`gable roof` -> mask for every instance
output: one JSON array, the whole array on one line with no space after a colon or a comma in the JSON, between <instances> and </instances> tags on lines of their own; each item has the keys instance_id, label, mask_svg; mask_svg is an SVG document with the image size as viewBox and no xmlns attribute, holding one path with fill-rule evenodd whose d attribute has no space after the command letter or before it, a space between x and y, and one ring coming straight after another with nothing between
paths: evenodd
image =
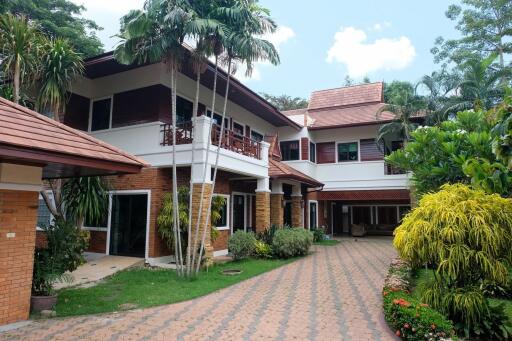
<instances>
[{"instance_id":1,"label":"gable roof","mask_svg":"<svg viewBox=\"0 0 512 341\"><path fill-rule=\"evenodd\" d=\"M315 91L311 95L308 108L309 111L327 108L351 106L372 103L383 103L384 99L383 92L384 86L383 82L378 82L345 87Z\"/></svg>"},{"instance_id":2,"label":"gable roof","mask_svg":"<svg viewBox=\"0 0 512 341\"><path fill-rule=\"evenodd\" d=\"M320 129L341 127L360 126L364 125L381 124L393 120L395 116L390 112L384 111L379 115L376 114L387 104L383 103L376 103L372 104L328 109L317 111L308 112L312 122L309 126L310 130Z\"/></svg>"},{"instance_id":3,"label":"gable roof","mask_svg":"<svg viewBox=\"0 0 512 341\"><path fill-rule=\"evenodd\" d=\"M112 174L118 172L134 173L139 171L143 167L147 165L144 161L117 148L24 107L0 97L0 160L10 161L19 160L39 164L44 167L43 172L43 178L64 177L83 175Z\"/></svg>"}]
</instances>

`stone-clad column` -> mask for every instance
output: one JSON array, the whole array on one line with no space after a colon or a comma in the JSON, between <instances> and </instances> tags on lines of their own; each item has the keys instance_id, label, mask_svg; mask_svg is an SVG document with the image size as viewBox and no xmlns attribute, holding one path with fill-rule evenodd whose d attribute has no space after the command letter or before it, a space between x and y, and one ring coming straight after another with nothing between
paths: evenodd
<instances>
[{"instance_id":1,"label":"stone-clad column","mask_svg":"<svg viewBox=\"0 0 512 341\"><path fill-rule=\"evenodd\" d=\"M283 226L284 222L284 212L283 205L284 193L282 187L282 183L279 181L272 181L272 190L270 194L270 221L271 225Z\"/></svg>"},{"instance_id":2,"label":"stone-clad column","mask_svg":"<svg viewBox=\"0 0 512 341\"><path fill-rule=\"evenodd\" d=\"M270 226L270 200L269 179L267 178L257 179L256 200L256 232L262 232Z\"/></svg>"},{"instance_id":3,"label":"stone-clad column","mask_svg":"<svg viewBox=\"0 0 512 341\"><path fill-rule=\"evenodd\" d=\"M292 196L292 214L291 212L292 218L292 226L295 227L299 227L304 228L304 224L302 220L302 201L301 186L302 185L298 184L297 185L293 185L291 198Z\"/></svg>"},{"instance_id":4,"label":"stone-clad column","mask_svg":"<svg viewBox=\"0 0 512 341\"><path fill-rule=\"evenodd\" d=\"M205 224L208 206L212 196L212 183L210 180L211 166L207 166L206 177L206 181L203 180L204 164L199 163L192 166L191 173L192 201L191 211L192 235L194 238L196 229L201 197L201 189L204 181L203 203L202 205L198 245L198 248L200 245L204 228L206 226L206 230L204 256L208 258L213 258L213 248L211 240L211 224L209 218L206 225Z\"/></svg>"}]
</instances>

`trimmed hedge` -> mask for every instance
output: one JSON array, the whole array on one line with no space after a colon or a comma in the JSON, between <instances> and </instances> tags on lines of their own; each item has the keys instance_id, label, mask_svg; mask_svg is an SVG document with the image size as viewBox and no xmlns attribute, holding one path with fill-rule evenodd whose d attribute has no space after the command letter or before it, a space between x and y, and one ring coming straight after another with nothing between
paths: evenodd
<instances>
[{"instance_id":1,"label":"trimmed hedge","mask_svg":"<svg viewBox=\"0 0 512 341\"><path fill-rule=\"evenodd\" d=\"M313 234L309 231L302 228L291 228L289 229L283 229L276 231L272 241L272 248L275 255L280 258L288 258L307 255L313 242Z\"/></svg>"},{"instance_id":2,"label":"trimmed hedge","mask_svg":"<svg viewBox=\"0 0 512 341\"><path fill-rule=\"evenodd\" d=\"M238 260L250 257L255 254L255 248L256 240L255 236L253 232L246 232L238 230L233 234L229 240L228 245L228 249L230 253L232 253L234 259Z\"/></svg>"}]
</instances>

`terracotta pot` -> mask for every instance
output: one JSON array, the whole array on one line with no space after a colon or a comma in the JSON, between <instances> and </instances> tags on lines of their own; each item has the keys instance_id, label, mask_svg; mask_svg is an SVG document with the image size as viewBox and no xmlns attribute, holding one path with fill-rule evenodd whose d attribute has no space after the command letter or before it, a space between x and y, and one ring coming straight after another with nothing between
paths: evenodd
<instances>
[{"instance_id":1,"label":"terracotta pot","mask_svg":"<svg viewBox=\"0 0 512 341\"><path fill-rule=\"evenodd\" d=\"M40 312L44 310L53 310L53 309L56 304L57 300L57 295L52 295L54 296L31 296L31 310L34 312Z\"/></svg>"}]
</instances>

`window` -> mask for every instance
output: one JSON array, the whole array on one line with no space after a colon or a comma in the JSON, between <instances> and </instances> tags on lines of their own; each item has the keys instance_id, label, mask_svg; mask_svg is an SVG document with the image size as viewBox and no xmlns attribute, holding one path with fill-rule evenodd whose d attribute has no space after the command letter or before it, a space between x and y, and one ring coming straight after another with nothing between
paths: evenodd
<instances>
[{"instance_id":1,"label":"window","mask_svg":"<svg viewBox=\"0 0 512 341\"><path fill-rule=\"evenodd\" d=\"M398 210L399 214L399 220L401 221L404 216L410 211L410 206L399 206Z\"/></svg>"},{"instance_id":2,"label":"window","mask_svg":"<svg viewBox=\"0 0 512 341\"><path fill-rule=\"evenodd\" d=\"M111 119L112 103L112 98L104 98L106 99L94 100L92 103L90 123L90 131L104 130L110 128Z\"/></svg>"},{"instance_id":3,"label":"window","mask_svg":"<svg viewBox=\"0 0 512 341\"><path fill-rule=\"evenodd\" d=\"M251 139L254 141L260 142L263 141L263 135L258 133L253 130L251 132Z\"/></svg>"},{"instance_id":4,"label":"window","mask_svg":"<svg viewBox=\"0 0 512 341\"><path fill-rule=\"evenodd\" d=\"M294 160L299 160L299 141L297 140L295 141L289 141L281 142L280 145L281 152L283 161Z\"/></svg>"},{"instance_id":5,"label":"window","mask_svg":"<svg viewBox=\"0 0 512 341\"><path fill-rule=\"evenodd\" d=\"M338 144L338 162L357 161L358 161L358 143L356 142L353 142L349 143L342 143Z\"/></svg>"},{"instance_id":6,"label":"window","mask_svg":"<svg viewBox=\"0 0 512 341\"><path fill-rule=\"evenodd\" d=\"M309 161L316 163L316 145L314 143L310 142L309 145Z\"/></svg>"},{"instance_id":7,"label":"window","mask_svg":"<svg viewBox=\"0 0 512 341\"><path fill-rule=\"evenodd\" d=\"M217 229L220 230L228 229L229 227L228 218L229 196L225 195L214 195L215 198L220 198L223 200L223 204L221 208L220 209L220 219L217 221L216 226Z\"/></svg>"},{"instance_id":8,"label":"window","mask_svg":"<svg viewBox=\"0 0 512 341\"><path fill-rule=\"evenodd\" d=\"M245 133L244 126L236 122L233 122L233 131L236 135L240 136L244 136L244 131Z\"/></svg>"},{"instance_id":9,"label":"window","mask_svg":"<svg viewBox=\"0 0 512 341\"><path fill-rule=\"evenodd\" d=\"M40 228L44 226L46 227L50 225L53 221L53 217L44 200L42 196L40 194L39 196L38 208L37 215L37 222L36 227ZM49 194L51 202L52 201L53 203L53 198L51 194Z\"/></svg>"},{"instance_id":10,"label":"window","mask_svg":"<svg viewBox=\"0 0 512 341\"><path fill-rule=\"evenodd\" d=\"M383 225L396 225L398 224L397 215L397 210L396 206L381 206L377 208L378 224Z\"/></svg>"},{"instance_id":11,"label":"window","mask_svg":"<svg viewBox=\"0 0 512 341\"><path fill-rule=\"evenodd\" d=\"M309 205L309 228L311 229L315 229L317 228L317 224L318 212L317 207L318 203L316 202L310 202Z\"/></svg>"},{"instance_id":12,"label":"window","mask_svg":"<svg viewBox=\"0 0 512 341\"><path fill-rule=\"evenodd\" d=\"M177 114L176 116L176 120L177 124L187 122L192 120L193 114L193 103L181 97L177 96L176 103Z\"/></svg>"},{"instance_id":13,"label":"window","mask_svg":"<svg viewBox=\"0 0 512 341\"><path fill-rule=\"evenodd\" d=\"M220 125L222 121L222 115L215 113L213 114L213 118L214 124L221 126ZM229 125L229 120L227 116L226 116L224 120L224 128L227 129L228 129ZM212 114L211 110L207 110L207 116L211 118Z\"/></svg>"},{"instance_id":14,"label":"window","mask_svg":"<svg viewBox=\"0 0 512 341\"><path fill-rule=\"evenodd\" d=\"M372 221L371 212L371 207L369 206L352 206L351 210L352 212L352 224L359 225L363 224L366 225L371 225Z\"/></svg>"},{"instance_id":15,"label":"window","mask_svg":"<svg viewBox=\"0 0 512 341\"><path fill-rule=\"evenodd\" d=\"M403 147L403 141L392 141L391 143L390 150L389 147L386 147L386 155L392 154L391 153L391 152L402 149Z\"/></svg>"}]
</instances>

